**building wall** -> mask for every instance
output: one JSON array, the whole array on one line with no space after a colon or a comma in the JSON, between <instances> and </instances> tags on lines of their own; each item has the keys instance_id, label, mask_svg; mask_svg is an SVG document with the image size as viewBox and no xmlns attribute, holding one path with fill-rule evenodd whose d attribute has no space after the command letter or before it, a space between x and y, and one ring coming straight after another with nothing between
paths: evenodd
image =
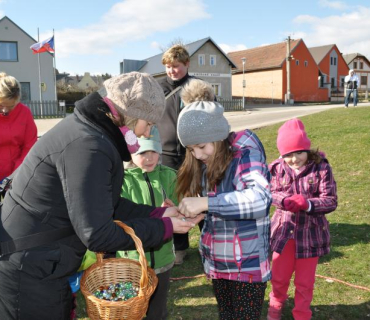
<instances>
[{"instance_id":1,"label":"building wall","mask_svg":"<svg viewBox=\"0 0 370 320\"><path fill-rule=\"evenodd\" d=\"M366 77L367 79L367 85L360 85L360 89L365 90L369 88L370 88L370 66L366 60L360 57L355 59L348 65L349 67L349 69L354 69L356 73L360 80L361 82L361 77ZM360 62L364 63L363 64L363 68L361 70L360 67ZM354 62L358 63L357 64L355 69Z\"/></svg>"},{"instance_id":2,"label":"building wall","mask_svg":"<svg viewBox=\"0 0 370 320\"><path fill-rule=\"evenodd\" d=\"M189 74L193 75L206 81L214 85L218 85L220 89L219 96L225 99L231 99L231 67L228 60L225 57L219 50L219 49L210 42L207 42L196 52L192 55L190 61ZM211 55L215 56L216 60L216 64L211 66L210 59ZM199 65L199 55L204 55L204 65Z\"/></svg>"},{"instance_id":3,"label":"building wall","mask_svg":"<svg viewBox=\"0 0 370 320\"><path fill-rule=\"evenodd\" d=\"M91 88L95 88L99 87L97 85L91 77L89 72L85 72L84 76L83 77L79 83L77 85L81 90L85 90Z\"/></svg>"},{"instance_id":4,"label":"building wall","mask_svg":"<svg viewBox=\"0 0 370 320\"><path fill-rule=\"evenodd\" d=\"M8 62L0 61L0 71L6 72L8 75L12 75L20 82L30 83L31 100L40 100L39 79L38 54L33 54L30 48L35 42L29 36L9 20L5 18L0 23L0 41L16 41L18 48L18 62ZM47 52L40 54L41 78L41 82L46 83L46 90L42 92L42 100L56 100L54 79L53 58L51 54Z\"/></svg>"},{"instance_id":5,"label":"building wall","mask_svg":"<svg viewBox=\"0 0 370 320\"><path fill-rule=\"evenodd\" d=\"M311 54L302 40L294 49L291 53L294 59L290 61L291 81L290 79L291 93L295 102L315 102L328 101L329 98L327 89L320 89L318 82L319 70L317 65ZM286 63L284 62L283 70L284 68L284 83L286 83ZM286 89L282 92L286 93Z\"/></svg>"},{"instance_id":6,"label":"building wall","mask_svg":"<svg viewBox=\"0 0 370 320\"><path fill-rule=\"evenodd\" d=\"M248 99L253 98L251 99L272 100L282 100L282 69L276 69L274 70L267 70L263 71L249 72L244 74L246 84L244 96ZM232 93L233 97L243 97L243 74L239 73L232 76Z\"/></svg>"}]
</instances>

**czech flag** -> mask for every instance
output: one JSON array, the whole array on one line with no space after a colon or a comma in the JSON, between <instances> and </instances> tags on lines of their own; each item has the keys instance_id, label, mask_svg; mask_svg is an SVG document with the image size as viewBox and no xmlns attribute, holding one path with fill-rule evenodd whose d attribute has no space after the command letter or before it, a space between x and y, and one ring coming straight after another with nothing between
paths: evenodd
<instances>
[{"instance_id":1,"label":"czech flag","mask_svg":"<svg viewBox=\"0 0 370 320\"><path fill-rule=\"evenodd\" d=\"M41 42L33 44L30 48L33 52L35 54L45 52L49 52L54 53L54 36L51 37Z\"/></svg>"}]
</instances>

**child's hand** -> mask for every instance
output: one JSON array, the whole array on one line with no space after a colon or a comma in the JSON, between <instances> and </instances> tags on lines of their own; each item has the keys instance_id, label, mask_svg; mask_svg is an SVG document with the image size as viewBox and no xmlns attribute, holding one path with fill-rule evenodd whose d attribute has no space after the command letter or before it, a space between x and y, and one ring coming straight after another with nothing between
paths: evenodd
<instances>
[{"instance_id":1,"label":"child's hand","mask_svg":"<svg viewBox=\"0 0 370 320\"><path fill-rule=\"evenodd\" d=\"M161 207L174 207L175 205L170 199L166 198L162 204Z\"/></svg>"},{"instance_id":2,"label":"child's hand","mask_svg":"<svg viewBox=\"0 0 370 320\"><path fill-rule=\"evenodd\" d=\"M175 206L171 206L173 207L168 207L165 211L162 217L174 217L179 218L177 217L182 217L182 216L179 211L177 207Z\"/></svg>"},{"instance_id":3,"label":"child's hand","mask_svg":"<svg viewBox=\"0 0 370 320\"><path fill-rule=\"evenodd\" d=\"M186 217L189 218L193 218L200 214L201 213L208 210L208 197L188 197L182 199L178 207L180 212Z\"/></svg>"},{"instance_id":4,"label":"child's hand","mask_svg":"<svg viewBox=\"0 0 370 320\"><path fill-rule=\"evenodd\" d=\"M171 218L173 229L173 233L187 233L190 229L194 227L195 225L194 223L190 221L186 221L185 219L181 219L172 217Z\"/></svg>"},{"instance_id":5,"label":"child's hand","mask_svg":"<svg viewBox=\"0 0 370 320\"><path fill-rule=\"evenodd\" d=\"M304 210L302 211L306 211L309 207L309 204L305 197L300 194L297 194L290 197L285 198L283 201L283 205L286 210L290 211L295 213Z\"/></svg>"}]
</instances>

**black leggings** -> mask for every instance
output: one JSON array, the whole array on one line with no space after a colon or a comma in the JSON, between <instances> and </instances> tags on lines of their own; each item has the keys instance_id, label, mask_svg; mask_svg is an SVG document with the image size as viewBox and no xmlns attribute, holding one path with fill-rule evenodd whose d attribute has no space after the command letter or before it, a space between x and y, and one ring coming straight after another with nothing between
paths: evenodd
<instances>
[{"instance_id":1,"label":"black leggings","mask_svg":"<svg viewBox=\"0 0 370 320\"><path fill-rule=\"evenodd\" d=\"M266 283L250 283L220 279L212 280L214 290L218 305L220 318L222 320L232 320L245 319L256 320L260 319L265 292L267 285Z\"/></svg>"}]
</instances>

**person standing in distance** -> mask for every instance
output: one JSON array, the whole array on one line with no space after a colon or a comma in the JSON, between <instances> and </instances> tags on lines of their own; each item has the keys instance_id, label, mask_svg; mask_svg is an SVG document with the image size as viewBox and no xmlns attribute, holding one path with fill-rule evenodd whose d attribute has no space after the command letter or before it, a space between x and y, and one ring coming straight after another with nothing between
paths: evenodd
<instances>
[{"instance_id":1,"label":"person standing in distance","mask_svg":"<svg viewBox=\"0 0 370 320\"><path fill-rule=\"evenodd\" d=\"M158 81L163 90L166 97L166 105L164 114L161 120L158 124L158 129L161 137L163 153L162 154L162 164L174 169L177 171L183 162L185 154L185 149L181 144L177 136L177 121L182 108L182 103L180 95L182 87L193 77L188 75L188 71L190 63L190 57L188 52L184 46L180 45L174 45L165 52L162 57L162 63L165 67L167 76ZM188 234L176 234L174 237L174 244L176 255L175 264L182 264L186 254L186 250L189 246Z\"/></svg>"},{"instance_id":2,"label":"person standing in distance","mask_svg":"<svg viewBox=\"0 0 370 320\"><path fill-rule=\"evenodd\" d=\"M360 84L359 79L357 75L354 71L353 69L349 69L349 73L345 78L346 88L345 107L346 108L348 108L349 100L352 93L353 95L353 104L355 108L357 105L358 98L357 93L358 87Z\"/></svg>"}]
</instances>

